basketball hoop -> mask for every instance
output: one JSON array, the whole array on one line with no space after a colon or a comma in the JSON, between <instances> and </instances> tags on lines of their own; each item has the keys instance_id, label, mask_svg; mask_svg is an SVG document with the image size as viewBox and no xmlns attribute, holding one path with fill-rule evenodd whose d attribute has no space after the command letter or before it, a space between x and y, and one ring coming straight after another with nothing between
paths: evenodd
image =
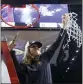
<instances>
[{"instance_id":1,"label":"basketball hoop","mask_svg":"<svg viewBox=\"0 0 83 84\"><path fill-rule=\"evenodd\" d=\"M1 14L1 17L0 17L3 22L8 25L14 28L27 28L32 27L37 24L38 20L40 19L40 15L38 7L33 4L28 5L31 6L33 8L34 8L38 15L35 21L33 22L31 23L33 24L27 24L27 26L15 26L9 23L5 20L4 19ZM2 5L1 7L1 11L4 7L8 6L10 8L12 6L8 5Z\"/></svg>"}]
</instances>

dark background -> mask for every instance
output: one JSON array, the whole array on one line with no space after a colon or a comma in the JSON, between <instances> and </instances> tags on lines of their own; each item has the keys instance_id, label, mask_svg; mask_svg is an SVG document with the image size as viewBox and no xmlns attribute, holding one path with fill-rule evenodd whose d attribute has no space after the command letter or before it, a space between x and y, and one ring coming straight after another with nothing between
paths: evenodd
<instances>
[{"instance_id":1,"label":"dark background","mask_svg":"<svg viewBox=\"0 0 83 84\"><path fill-rule=\"evenodd\" d=\"M16 4L14 5L19 4L24 4L28 3L26 4L33 3L37 3L35 4L40 3L48 3L46 4L51 3L49 4L54 3L52 4L57 3L61 4L59 3L64 4L64 3L68 4L66 3L71 4L75 4L73 5L78 4L82 4L82 0L1 0L2 5L3 3L6 4L4 3L9 4L9 3L12 4Z\"/></svg>"}]
</instances>

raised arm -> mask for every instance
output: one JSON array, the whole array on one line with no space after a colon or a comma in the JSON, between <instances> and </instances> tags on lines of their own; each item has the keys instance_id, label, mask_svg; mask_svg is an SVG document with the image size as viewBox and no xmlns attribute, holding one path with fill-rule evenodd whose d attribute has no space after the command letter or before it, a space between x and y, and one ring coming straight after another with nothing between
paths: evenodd
<instances>
[{"instance_id":1,"label":"raised arm","mask_svg":"<svg viewBox=\"0 0 83 84\"><path fill-rule=\"evenodd\" d=\"M60 31L59 35L57 39L47 51L43 53L40 57L41 60L50 61L53 56L55 52L59 46L62 40L66 33L66 29L65 31L67 22L67 18L64 14L63 17L62 21L63 27Z\"/></svg>"},{"instance_id":2,"label":"raised arm","mask_svg":"<svg viewBox=\"0 0 83 84\"><path fill-rule=\"evenodd\" d=\"M50 61L50 60L53 56L55 52L59 46L63 37L65 36L66 32L65 30L61 29L58 37L56 41L52 44L50 48L39 57L43 60L45 60Z\"/></svg>"}]
</instances>

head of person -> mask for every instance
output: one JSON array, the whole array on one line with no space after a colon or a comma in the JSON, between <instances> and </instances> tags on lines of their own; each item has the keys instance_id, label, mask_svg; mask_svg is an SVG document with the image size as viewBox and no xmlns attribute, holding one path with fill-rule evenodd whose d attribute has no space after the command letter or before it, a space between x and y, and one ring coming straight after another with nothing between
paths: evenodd
<instances>
[{"instance_id":1,"label":"head of person","mask_svg":"<svg viewBox=\"0 0 83 84\"><path fill-rule=\"evenodd\" d=\"M31 60L29 61L33 60L38 61L39 55L40 57L41 51L42 43L38 41L32 41L34 42L30 42L28 46L27 45L25 51L24 56L24 60L28 61Z\"/></svg>"},{"instance_id":2,"label":"head of person","mask_svg":"<svg viewBox=\"0 0 83 84\"><path fill-rule=\"evenodd\" d=\"M33 41L35 42L31 42L28 48L28 52L32 55L32 58L35 58L36 56L40 56L41 52L42 43L38 41Z\"/></svg>"}]
</instances>

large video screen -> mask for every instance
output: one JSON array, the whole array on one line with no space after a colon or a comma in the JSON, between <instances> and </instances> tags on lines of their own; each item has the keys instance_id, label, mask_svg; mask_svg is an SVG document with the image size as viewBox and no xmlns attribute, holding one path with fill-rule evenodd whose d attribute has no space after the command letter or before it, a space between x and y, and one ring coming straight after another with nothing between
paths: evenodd
<instances>
[{"instance_id":1,"label":"large video screen","mask_svg":"<svg viewBox=\"0 0 83 84\"><path fill-rule=\"evenodd\" d=\"M2 27L12 27L4 23L4 21L7 23L8 23L14 26L20 26L18 27L23 26L27 26L31 24L32 26L29 28L40 28L44 27L46 29L50 27L50 28L54 28L61 27L62 21L62 15L66 13L68 13L68 5L66 4L33 4L37 7L38 11L33 7L30 5L26 4L26 6L22 8L23 7L12 7L8 5L2 8L1 13L3 20L1 24L2 24ZM32 24L35 23L35 25Z\"/></svg>"}]
</instances>

